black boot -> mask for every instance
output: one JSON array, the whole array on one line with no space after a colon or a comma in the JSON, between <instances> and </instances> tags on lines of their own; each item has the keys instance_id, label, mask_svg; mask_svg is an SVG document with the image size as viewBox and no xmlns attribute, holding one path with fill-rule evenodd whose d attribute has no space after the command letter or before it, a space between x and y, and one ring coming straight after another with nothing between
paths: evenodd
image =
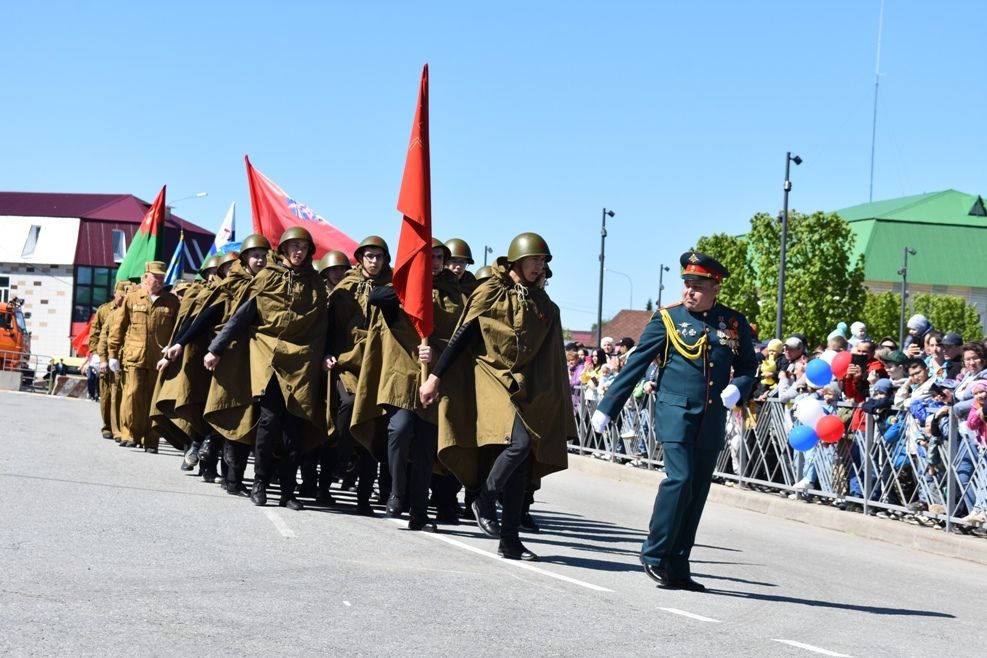
<instances>
[{"instance_id":1,"label":"black boot","mask_svg":"<svg viewBox=\"0 0 987 658\"><path fill-rule=\"evenodd\" d=\"M517 537L507 538L509 537L502 537L499 544L498 551L498 555L507 559L530 561L538 561L538 556L524 546Z\"/></svg>"},{"instance_id":2,"label":"black boot","mask_svg":"<svg viewBox=\"0 0 987 658\"><path fill-rule=\"evenodd\" d=\"M262 506L266 505L267 497L267 485L264 483L259 481L255 481L250 496L250 500L257 506Z\"/></svg>"}]
</instances>

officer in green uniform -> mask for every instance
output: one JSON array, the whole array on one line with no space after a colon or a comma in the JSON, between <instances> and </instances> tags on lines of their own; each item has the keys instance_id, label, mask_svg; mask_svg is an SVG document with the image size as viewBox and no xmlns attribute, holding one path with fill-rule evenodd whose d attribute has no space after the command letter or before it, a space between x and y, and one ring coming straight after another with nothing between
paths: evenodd
<instances>
[{"instance_id":1,"label":"officer in green uniform","mask_svg":"<svg viewBox=\"0 0 987 658\"><path fill-rule=\"evenodd\" d=\"M655 500L648 536L642 547L641 561L647 574L663 588L705 592L705 587L691 578L689 557L710 486L716 459L724 444L726 411L748 396L753 386L756 367L751 328L743 315L715 301L728 270L708 255L689 251L680 258L684 283L683 301L657 310L644 330L637 347L599 405L591 420L594 429L601 432L622 407L650 363L657 358L661 366L656 384L654 425L664 450L666 475Z\"/></svg>"}]
</instances>

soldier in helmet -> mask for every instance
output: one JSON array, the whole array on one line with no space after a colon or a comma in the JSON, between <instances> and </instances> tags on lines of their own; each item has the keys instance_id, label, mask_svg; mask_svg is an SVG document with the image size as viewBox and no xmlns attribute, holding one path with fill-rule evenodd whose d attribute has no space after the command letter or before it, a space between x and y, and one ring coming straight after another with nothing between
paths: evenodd
<instances>
[{"instance_id":1,"label":"soldier in helmet","mask_svg":"<svg viewBox=\"0 0 987 658\"><path fill-rule=\"evenodd\" d=\"M129 290L131 285L128 281L120 281L115 284L114 298L99 308L107 307L101 320L97 309L97 322L91 330L91 335L95 335L96 343L94 347L91 336L90 350L99 356L100 363L99 367L100 377L100 407L103 420L102 436L120 442L120 431L119 416L122 388L122 379L119 373L112 372L108 367L107 341L110 329Z\"/></svg>"},{"instance_id":2,"label":"soldier in helmet","mask_svg":"<svg viewBox=\"0 0 987 658\"><path fill-rule=\"evenodd\" d=\"M543 237L533 233L523 233L513 238L506 257L498 258L491 276L471 294L459 326L419 394L425 405L438 401L441 382L439 458L467 487L480 490L472 508L483 533L500 539L498 554L508 559L537 560L537 556L521 543L518 536L528 477L534 489L543 476L567 467L566 442L576 434L566 370L559 310L541 286L551 254ZM458 367L465 372L466 386L455 385L450 377ZM500 496L503 514L498 524L495 505ZM489 471L482 466L483 457L491 458Z\"/></svg>"},{"instance_id":3,"label":"soldier in helmet","mask_svg":"<svg viewBox=\"0 0 987 658\"><path fill-rule=\"evenodd\" d=\"M217 367L233 339L249 335L250 391L258 401L258 417L255 444L255 478L250 498L258 507L266 504L268 487L274 476L274 454L280 451L279 476L281 491L279 505L296 511L304 508L294 495L299 457L326 440L324 369L327 365L326 288L312 266L315 245L309 232L301 227L291 227L282 234L277 251L280 260L262 270L250 281L242 303L209 346L203 364L211 371Z\"/></svg>"},{"instance_id":4,"label":"soldier in helmet","mask_svg":"<svg viewBox=\"0 0 987 658\"><path fill-rule=\"evenodd\" d=\"M372 455L359 444L355 444L350 430L355 394L361 373L364 343L368 332L369 296L373 288L391 283L390 253L386 242L378 236L368 236L358 246L354 253L357 265L349 270L329 296L329 323L330 343L334 359L329 393L330 419L330 433L336 439L336 463L346 466L355 449L358 458L359 478L357 490L357 512L364 515L374 515L370 502L378 464ZM327 493L332 472L321 474L319 488ZM373 431L382 436L386 433L386 427L380 424ZM389 487L390 482L381 481L381 488Z\"/></svg>"},{"instance_id":5,"label":"soldier in helmet","mask_svg":"<svg viewBox=\"0 0 987 658\"><path fill-rule=\"evenodd\" d=\"M364 349L364 359L354 405L352 433L370 451L376 453L386 451L391 478L390 494L386 506L386 516L393 518L400 517L406 507L410 511L409 529L420 530L432 524L427 513L428 495L435 457L437 434L437 409L422 405L417 391L421 383L421 363L430 363L434 354L441 354L461 315L464 300L454 274L444 267L450 251L440 240L432 239L433 331L427 345L420 345L419 335L403 310L395 290L391 285L377 287L370 293L369 302L375 308L370 317L370 327ZM379 417L387 418L387 442L376 441L375 424Z\"/></svg>"},{"instance_id":6,"label":"soldier in helmet","mask_svg":"<svg viewBox=\"0 0 987 658\"><path fill-rule=\"evenodd\" d=\"M324 255L316 264L316 268L326 283L327 291L330 292L336 287L345 276L351 266L350 260L342 251L336 250L331 250Z\"/></svg>"},{"instance_id":7,"label":"soldier in helmet","mask_svg":"<svg viewBox=\"0 0 987 658\"><path fill-rule=\"evenodd\" d=\"M478 285L493 275L493 269L489 266L483 266L478 269L475 275Z\"/></svg>"},{"instance_id":8,"label":"soldier in helmet","mask_svg":"<svg viewBox=\"0 0 987 658\"><path fill-rule=\"evenodd\" d=\"M124 387L121 405L121 447L142 446L147 452L156 453L158 449L158 435L150 429L149 417L156 376L155 366L173 331L179 307L179 299L163 288L167 265L160 261L151 261L146 264L141 286L127 295L109 333L108 346L109 368L115 373L124 370Z\"/></svg>"},{"instance_id":9,"label":"soldier in helmet","mask_svg":"<svg viewBox=\"0 0 987 658\"><path fill-rule=\"evenodd\" d=\"M451 253L446 266L456 277L463 292L467 296L471 294L478 284L476 277L468 271L467 266L474 264L470 247L463 239L454 238L446 241L445 245Z\"/></svg>"},{"instance_id":10,"label":"soldier in helmet","mask_svg":"<svg viewBox=\"0 0 987 658\"><path fill-rule=\"evenodd\" d=\"M666 474L655 500L648 536L643 545L640 558L646 574L663 588L702 592L706 587L692 579L689 558L717 459L723 447L727 412L751 393L757 366L750 327L744 315L717 302L722 280L728 276L727 269L711 257L691 250L680 257L684 284L682 301L659 309L644 330L635 349L590 419L595 431L602 432L623 405L651 362L658 358L661 365L656 387L653 425L663 446Z\"/></svg>"}]
</instances>

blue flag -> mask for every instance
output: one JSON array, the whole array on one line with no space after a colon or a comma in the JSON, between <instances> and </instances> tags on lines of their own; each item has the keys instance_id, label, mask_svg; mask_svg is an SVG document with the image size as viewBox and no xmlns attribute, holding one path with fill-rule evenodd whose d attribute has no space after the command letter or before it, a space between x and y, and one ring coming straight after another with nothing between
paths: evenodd
<instances>
[{"instance_id":1,"label":"blue flag","mask_svg":"<svg viewBox=\"0 0 987 658\"><path fill-rule=\"evenodd\" d=\"M184 263L183 252L185 247L184 240L184 232L182 229L178 243L169 263L164 282L164 286L170 286L175 284L183 274L183 261Z\"/></svg>"}]
</instances>

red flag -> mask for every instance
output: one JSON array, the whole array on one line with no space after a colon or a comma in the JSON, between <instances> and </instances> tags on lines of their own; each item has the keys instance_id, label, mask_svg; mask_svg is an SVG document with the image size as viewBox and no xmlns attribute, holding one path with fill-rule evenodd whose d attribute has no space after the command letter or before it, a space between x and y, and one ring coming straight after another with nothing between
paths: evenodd
<instances>
[{"instance_id":1,"label":"red flag","mask_svg":"<svg viewBox=\"0 0 987 658\"><path fill-rule=\"evenodd\" d=\"M318 258L331 250L340 250L351 258L357 246L357 242L335 227L308 207L292 198L275 183L253 167L248 156L245 156L254 232L265 236L273 246L277 244L283 232L293 226L300 226L308 230L312 236L316 246L314 258Z\"/></svg>"},{"instance_id":2,"label":"red flag","mask_svg":"<svg viewBox=\"0 0 987 658\"><path fill-rule=\"evenodd\" d=\"M431 258L431 212L428 110L428 67L426 63L422 73L418 103L412 129L397 207L403 217L393 276L393 285L407 314L421 337L426 339L433 331L433 321Z\"/></svg>"},{"instance_id":3,"label":"red flag","mask_svg":"<svg viewBox=\"0 0 987 658\"><path fill-rule=\"evenodd\" d=\"M94 313L85 327L79 334L72 338L71 344L77 356L82 357L86 357L89 353L88 348L91 326L97 314Z\"/></svg>"}]
</instances>

